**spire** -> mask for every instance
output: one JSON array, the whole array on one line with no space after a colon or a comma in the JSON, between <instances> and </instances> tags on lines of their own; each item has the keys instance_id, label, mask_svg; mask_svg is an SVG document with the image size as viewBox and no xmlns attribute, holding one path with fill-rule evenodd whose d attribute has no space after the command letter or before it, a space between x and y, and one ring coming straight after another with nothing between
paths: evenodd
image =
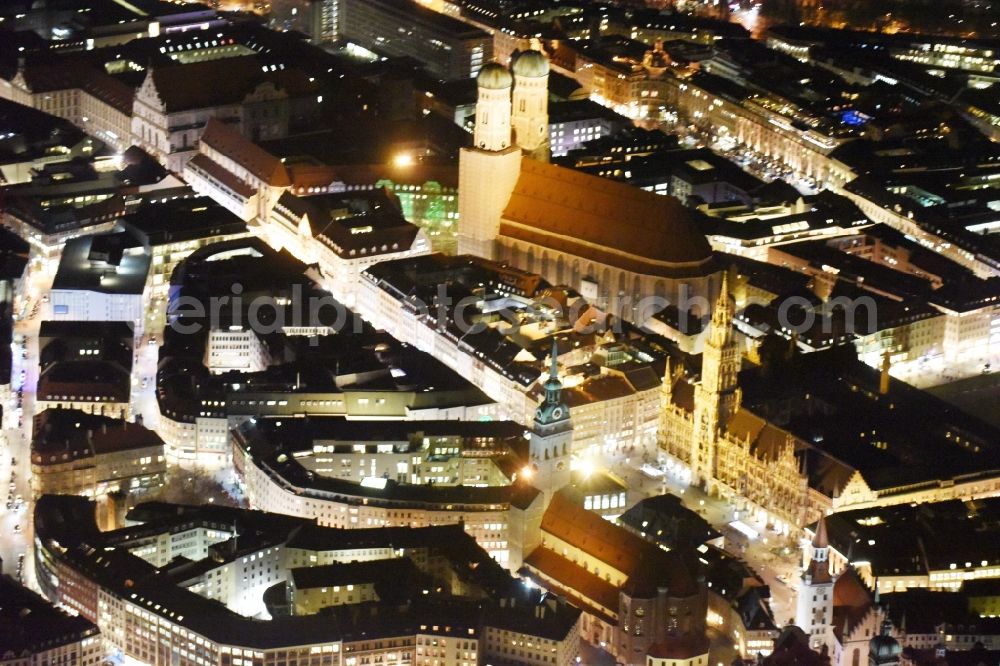
<instances>
[{"instance_id":1,"label":"spire","mask_svg":"<svg viewBox=\"0 0 1000 666\"><path fill-rule=\"evenodd\" d=\"M829 547L825 517L818 522L816 533L812 542L812 555L809 564L804 573L811 584L826 584L833 581L829 571L828 551Z\"/></svg>"},{"instance_id":2,"label":"spire","mask_svg":"<svg viewBox=\"0 0 1000 666\"><path fill-rule=\"evenodd\" d=\"M883 610L883 617L880 629L880 635L886 637L891 637L892 635L893 624L891 618L890 620L888 605Z\"/></svg>"},{"instance_id":3,"label":"spire","mask_svg":"<svg viewBox=\"0 0 1000 666\"><path fill-rule=\"evenodd\" d=\"M712 314L712 326L711 339L719 346L726 344L731 339L731 328L735 310L733 302L728 290L728 272L723 270L720 292Z\"/></svg>"},{"instance_id":4,"label":"spire","mask_svg":"<svg viewBox=\"0 0 1000 666\"><path fill-rule=\"evenodd\" d=\"M536 414L536 419L545 422L562 420L568 417L568 408L563 404L561 392L562 384L558 376L558 352L557 339L553 335L550 359L549 375L543 384L544 394L543 402Z\"/></svg>"},{"instance_id":5,"label":"spire","mask_svg":"<svg viewBox=\"0 0 1000 666\"><path fill-rule=\"evenodd\" d=\"M673 370L670 357L668 355L666 359L665 369L662 382L662 394L664 402L663 408L669 408L673 401L672 395L673 385Z\"/></svg>"},{"instance_id":6,"label":"spire","mask_svg":"<svg viewBox=\"0 0 1000 666\"><path fill-rule=\"evenodd\" d=\"M816 533L812 542L813 548L829 548L829 543L825 516L819 520Z\"/></svg>"}]
</instances>

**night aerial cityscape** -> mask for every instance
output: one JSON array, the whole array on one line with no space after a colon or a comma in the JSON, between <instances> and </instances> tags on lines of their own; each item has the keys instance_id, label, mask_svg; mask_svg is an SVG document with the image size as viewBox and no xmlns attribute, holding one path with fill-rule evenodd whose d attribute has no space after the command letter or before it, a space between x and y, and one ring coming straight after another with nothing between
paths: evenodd
<instances>
[{"instance_id":1,"label":"night aerial cityscape","mask_svg":"<svg viewBox=\"0 0 1000 666\"><path fill-rule=\"evenodd\" d=\"M998 666L1000 662L1000 3L988 0L0 0L0 666Z\"/></svg>"}]
</instances>

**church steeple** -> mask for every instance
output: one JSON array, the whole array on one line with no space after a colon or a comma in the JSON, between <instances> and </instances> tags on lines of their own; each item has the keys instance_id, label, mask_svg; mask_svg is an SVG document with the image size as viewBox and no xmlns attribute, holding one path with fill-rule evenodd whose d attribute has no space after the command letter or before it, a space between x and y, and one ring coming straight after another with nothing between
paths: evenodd
<instances>
[{"instance_id":1,"label":"church steeple","mask_svg":"<svg viewBox=\"0 0 1000 666\"><path fill-rule=\"evenodd\" d=\"M720 347L725 345L732 339L732 323L735 316L735 304L729 292L728 283L728 271L723 271L719 297L713 310L711 324L711 330L712 342Z\"/></svg>"},{"instance_id":2,"label":"church steeple","mask_svg":"<svg viewBox=\"0 0 1000 666\"><path fill-rule=\"evenodd\" d=\"M510 70L497 63L489 63L482 68L477 78L478 95L472 147L461 148L459 161L458 238L458 253L493 259L497 256L496 240L499 233L500 221L520 175L522 151L513 141L511 96L514 81Z\"/></svg>"},{"instance_id":3,"label":"church steeple","mask_svg":"<svg viewBox=\"0 0 1000 666\"><path fill-rule=\"evenodd\" d=\"M544 493L546 505L556 491L570 483L571 477L570 464L572 437L572 428L568 405L564 402L562 394L562 384L558 376L558 350L557 339L553 337L548 376L543 384L544 397L536 410L529 448L529 454L533 477L533 485Z\"/></svg>"},{"instance_id":4,"label":"church steeple","mask_svg":"<svg viewBox=\"0 0 1000 666\"><path fill-rule=\"evenodd\" d=\"M829 570L829 544L827 532L826 520L824 516L818 523L816 533L812 542L812 555L810 564L805 573L805 577L815 583L823 583L832 581Z\"/></svg>"},{"instance_id":5,"label":"church steeple","mask_svg":"<svg viewBox=\"0 0 1000 666\"><path fill-rule=\"evenodd\" d=\"M489 63L483 67L477 77L478 97L476 108L476 120L474 130L474 146L485 151L498 152L508 148L511 144L512 138L511 109L511 90L514 80L507 68L497 63Z\"/></svg>"},{"instance_id":6,"label":"church steeple","mask_svg":"<svg viewBox=\"0 0 1000 666\"><path fill-rule=\"evenodd\" d=\"M716 452L719 436L739 408L740 394L737 382L741 363L741 355L738 341L731 330L735 312L735 305L728 292L728 279L724 271L719 297L713 309L710 328L702 355L701 382L695 386L695 401L691 467L693 481L705 485L716 477Z\"/></svg>"},{"instance_id":7,"label":"church steeple","mask_svg":"<svg viewBox=\"0 0 1000 666\"><path fill-rule=\"evenodd\" d=\"M548 131L548 87L549 65L546 55L536 50L529 50L515 54L512 69L514 81L511 120L516 144L529 155L541 161L547 161L549 140Z\"/></svg>"},{"instance_id":8,"label":"church steeple","mask_svg":"<svg viewBox=\"0 0 1000 666\"><path fill-rule=\"evenodd\" d=\"M816 533L812 542L812 552L810 561L803 572L802 579L798 592L795 623L810 637L810 644L814 649L826 645L829 649L833 630L833 588L834 582L829 570L829 544L826 519L822 517L818 523Z\"/></svg>"},{"instance_id":9,"label":"church steeple","mask_svg":"<svg viewBox=\"0 0 1000 666\"><path fill-rule=\"evenodd\" d=\"M548 377L543 385L544 397L536 412L535 425L548 429L559 423L564 421L568 422L569 410L562 398L562 384L558 376L558 340L553 335Z\"/></svg>"}]
</instances>

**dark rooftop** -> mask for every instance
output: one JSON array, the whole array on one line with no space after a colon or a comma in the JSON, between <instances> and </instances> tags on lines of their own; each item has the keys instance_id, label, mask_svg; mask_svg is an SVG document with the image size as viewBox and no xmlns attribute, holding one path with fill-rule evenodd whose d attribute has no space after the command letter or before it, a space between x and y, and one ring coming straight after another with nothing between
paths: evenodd
<instances>
[{"instance_id":1,"label":"dark rooftop","mask_svg":"<svg viewBox=\"0 0 1000 666\"><path fill-rule=\"evenodd\" d=\"M52 290L83 290L114 294L142 295L151 260L149 251L135 235L127 232L114 233L74 238L66 243L53 284Z\"/></svg>"},{"instance_id":2,"label":"dark rooftop","mask_svg":"<svg viewBox=\"0 0 1000 666\"><path fill-rule=\"evenodd\" d=\"M994 545L1000 540L1000 499L994 498L965 502L958 500L916 505L907 504L840 512L826 517L830 545L843 554L852 552L852 559L869 561L873 576L927 575L930 571L967 570L1000 564L1000 555Z\"/></svg>"},{"instance_id":3,"label":"dark rooftop","mask_svg":"<svg viewBox=\"0 0 1000 666\"><path fill-rule=\"evenodd\" d=\"M39 653L78 641L90 636L99 636L99 630L94 624L82 617L70 615L59 610L42 597L21 585L10 576L0 575L0 654L7 660L12 653L16 659L24 654Z\"/></svg>"},{"instance_id":4,"label":"dark rooftop","mask_svg":"<svg viewBox=\"0 0 1000 666\"><path fill-rule=\"evenodd\" d=\"M60 464L77 459L132 449L162 446L163 442L155 432L144 427L140 424L88 413L74 409L53 409L49 408L34 416L34 434L31 445L32 459L36 464L55 463Z\"/></svg>"}]
</instances>

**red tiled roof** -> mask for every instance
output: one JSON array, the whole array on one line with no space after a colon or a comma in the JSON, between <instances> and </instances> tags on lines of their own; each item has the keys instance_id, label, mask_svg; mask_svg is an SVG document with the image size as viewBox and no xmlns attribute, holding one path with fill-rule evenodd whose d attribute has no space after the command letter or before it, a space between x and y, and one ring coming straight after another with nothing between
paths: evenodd
<instances>
[{"instance_id":1,"label":"red tiled roof","mask_svg":"<svg viewBox=\"0 0 1000 666\"><path fill-rule=\"evenodd\" d=\"M606 520L596 513L584 509L560 493L556 493L542 519L542 531L583 551L626 575L627 579L622 589L632 596L645 597L655 593L658 588L667 587L673 596L683 597L696 593L697 585L687 568L676 553L663 551L658 547L621 527Z\"/></svg>"},{"instance_id":2,"label":"red tiled roof","mask_svg":"<svg viewBox=\"0 0 1000 666\"><path fill-rule=\"evenodd\" d=\"M119 111L128 115L132 115L135 90L128 85L109 75L96 71L94 75L84 80L81 86L85 91Z\"/></svg>"},{"instance_id":3,"label":"red tiled roof","mask_svg":"<svg viewBox=\"0 0 1000 666\"><path fill-rule=\"evenodd\" d=\"M88 456L134 449L162 446L164 442L156 433L139 424L98 415L94 415L73 409L46 409L34 417L34 427L35 435L31 445L32 457L40 464L47 462L45 456L65 454L74 459ZM63 462L61 455L54 463Z\"/></svg>"},{"instance_id":4,"label":"red tiled roof","mask_svg":"<svg viewBox=\"0 0 1000 666\"><path fill-rule=\"evenodd\" d=\"M555 582L563 592L575 597L598 610L602 608L616 613L619 603L619 595L618 588L548 548L538 547L525 560L525 566L536 571L547 579ZM607 615L606 611L602 611L601 615Z\"/></svg>"},{"instance_id":5,"label":"red tiled roof","mask_svg":"<svg viewBox=\"0 0 1000 666\"><path fill-rule=\"evenodd\" d=\"M212 117L207 124L200 140L215 150L228 157L262 181L274 187L288 187L291 183L288 174L280 159L272 155L245 137L230 125Z\"/></svg>"},{"instance_id":6,"label":"red tiled roof","mask_svg":"<svg viewBox=\"0 0 1000 666\"><path fill-rule=\"evenodd\" d=\"M841 606L848 607L858 607L869 608L873 603L872 593L862 581L854 568L849 566L838 578L833 589L833 603L835 607Z\"/></svg>"},{"instance_id":7,"label":"red tiled roof","mask_svg":"<svg viewBox=\"0 0 1000 666\"><path fill-rule=\"evenodd\" d=\"M691 636L680 638L671 638L651 646L648 651L648 655L654 658L685 660L708 653L709 649L709 639L705 636L696 637Z\"/></svg>"},{"instance_id":8,"label":"red tiled roof","mask_svg":"<svg viewBox=\"0 0 1000 666\"><path fill-rule=\"evenodd\" d=\"M543 517L541 528L545 532L582 550L628 576L636 569L642 552L655 547L637 536L609 522L596 513L584 509L566 498L560 493L556 493Z\"/></svg>"},{"instance_id":9,"label":"red tiled roof","mask_svg":"<svg viewBox=\"0 0 1000 666\"><path fill-rule=\"evenodd\" d=\"M567 405L571 407L581 405L633 395L635 390L624 377L614 374L606 374L590 378L578 385L563 390L563 395Z\"/></svg>"},{"instance_id":10,"label":"red tiled roof","mask_svg":"<svg viewBox=\"0 0 1000 666\"><path fill-rule=\"evenodd\" d=\"M789 444L789 434L761 417L744 408L740 408L734 413L727 426L727 432L732 435L742 440L749 439L752 451L761 459L771 461L777 460L783 451Z\"/></svg>"},{"instance_id":11,"label":"red tiled roof","mask_svg":"<svg viewBox=\"0 0 1000 666\"><path fill-rule=\"evenodd\" d=\"M625 184L562 167L523 159L519 178L502 217L500 235L532 243L638 273L671 277L706 275L715 271L715 264L710 246L692 218L692 213L674 198L655 194Z\"/></svg>"}]
</instances>

